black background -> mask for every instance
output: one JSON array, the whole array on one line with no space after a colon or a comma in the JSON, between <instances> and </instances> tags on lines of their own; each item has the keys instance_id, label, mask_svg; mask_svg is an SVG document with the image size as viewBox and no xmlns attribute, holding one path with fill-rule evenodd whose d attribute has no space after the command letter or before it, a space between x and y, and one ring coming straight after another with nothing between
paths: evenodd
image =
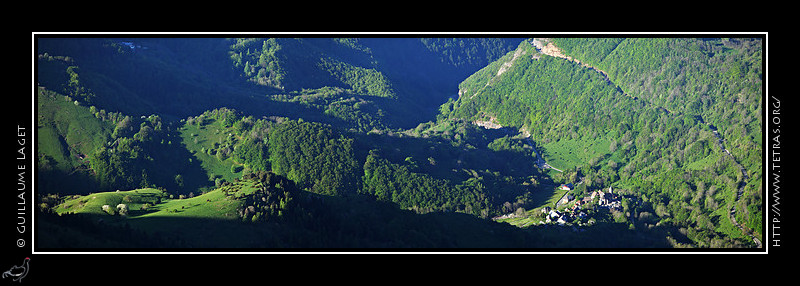
<instances>
[{"instance_id":1,"label":"black background","mask_svg":"<svg viewBox=\"0 0 800 286\"><path fill-rule=\"evenodd\" d=\"M0 131L0 258L0 273L22 263L27 256L31 259L29 273L20 283L11 281L10 277L0 279L0 285L43 285L47 283L83 283L100 282L115 283L121 279L134 283L165 285L166 280L183 282L198 281L224 281L245 280L269 283L272 279L291 274L294 282L347 281L368 280L375 273L381 281L434 282L428 275L458 278L480 276L480 272L464 272L465 267L482 270L496 282L512 282L498 276L502 273L527 276L535 282L538 275L566 274L558 269L568 268L573 273L589 269L603 269L603 273L631 274L630 270L649 269L651 278L670 276L660 266L669 266L680 269L672 274L692 276L704 272L716 277L727 276L755 275L757 279L771 273L787 277L789 273L777 266L789 266L785 258L787 249L792 248L789 199L782 197L781 247L772 247L770 238L772 222L768 221L763 244L769 252L720 253L700 254L693 252L674 254L659 252L655 254L591 254L584 256L549 254L538 256L495 255L482 253L465 257L461 253L404 255L402 251L393 251L388 255L358 250L341 254L322 254L281 252L262 255L206 253L197 254L183 250L173 253L142 254L136 251L127 250L122 254L78 254L70 253L48 254L33 254L33 217L35 199L32 173L35 150L33 118L35 83L27 73L19 72L5 84L16 88L7 90L4 99L2 127ZM764 98L774 96L782 100L781 146L791 146L792 137L788 136L793 126L792 105L786 98L790 93L764 93ZM17 233L19 192L17 182L19 171L25 171L25 234ZM790 149L782 149L781 183L781 196L791 192L785 187L792 177ZM25 127L25 162L18 161L17 126ZM15 62L20 70L32 63L32 59L22 56L24 49L20 48ZM765 203L772 203L772 177L765 179ZM766 169L771 166L768 153L764 158ZM17 239L25 239L25 247L17 247ZM26 164L25 170L16 169L20 163ZM765 205L765 218L770 207ZM754 270L746 274L740 270ZM30 55L35 58L35 47ZM765 136L772 135L765 130ZM519 283L526 281L513 279Z\"/></svg>"}]
</instances>

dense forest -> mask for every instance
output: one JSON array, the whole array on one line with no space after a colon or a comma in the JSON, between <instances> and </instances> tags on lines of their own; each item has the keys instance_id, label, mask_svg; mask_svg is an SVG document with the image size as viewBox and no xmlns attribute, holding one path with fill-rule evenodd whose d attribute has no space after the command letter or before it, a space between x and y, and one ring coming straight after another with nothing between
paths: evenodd
<instances>
[{"instance_id":1,"label":"dense forest","mask_svg":"<svg viewBox=\"0 0 800 286\"><path fill-rule=\"evenodd\" d=\"M37 41L37 192L45 228L62 236L44 239L45 248L96 247L299 247L398 247L669 248L750 248L763 235L762 184L762 39L612 38L217 38L41 38ZM559 198L586 196L612 187L622 203L617 210L591 206L567 224L543 223L550 207L565 212ZM91 195L108 201L108 206L125 205L111 215L90 202ZM199 238L216 229L229 234L215 233L207 242ZM130 235L102 236L103 229ZM574 190L559 191L560 184L575 184ZM533 221L523 225L505 218ZM186 226L166 227L172 220ZM193 230L190 225L214 225ZM482 128L485 121L498 126Z\"/></svg>"}]
</instances>

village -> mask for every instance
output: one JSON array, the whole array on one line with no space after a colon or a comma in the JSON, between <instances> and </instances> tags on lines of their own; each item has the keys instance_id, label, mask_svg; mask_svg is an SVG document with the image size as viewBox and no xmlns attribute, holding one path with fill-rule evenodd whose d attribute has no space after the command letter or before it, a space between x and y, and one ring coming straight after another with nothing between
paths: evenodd
<instances>
[{"instance_id":1,"label":"village","mask_svg":"<svg viewBox=\"0 0 800 286\"><path fill-rule=\"evenodd\" d=\"M614 193L612 186L605 190L596 190L581 198L576 198L570 193L574 188L572 184L563 184L557 189L567 191L557 203L556 201L554 209L548 206L541 209L541 213L545 214L545 219L538 224L545 224L556 223L560 225L564 225L573 222L577 219L586 219L588 216L586 209L594 202L596 202L597 207L612 210L620 211L622 208L619 194Z\"/></svg>"},{"instance_id":2,"label":"village","mask_svg":"<svg viewBox=\"0 0 800 286\"><path fill-rule=\"evenodd\" d=\"M561 191L566 191L560 199L551 206L545 206L540 209L540 215L532 215L528 217L534 220L523 225L526 226L531 224L546 225L557 225L561 226L576 225L582 225L591 218L589 209L606 209L610 211L622 211L621 199L621 195L611 187L604 189L592 191L590 194L577 198L570 192L575 189L573 184L569 183L560 185L557 189ZM493 218L495 221L514 218L521 217L519 213L512 213ZM540 218L537 222L533 217Z\"/></svg>"},{"instance_id":3,"label":"village","mask_svg":"<svg viewBox=\"0 0 800 286\"><path fill-rule=\"evenodd\" d=\"M614 192L613 187L593 191L588 195L576 199L572 192L575 188L583 183L584 178L581 178L576 184L570 183L562 184L556 189L564 192L562 196L552 207L548 206L541 208L541 213L543 220L537 221L539 225L545 224L572 225L576 224L581 225L577 220L584 221L590 219L587 209L596 201L596 207L616 211L622 211L621 198L619 194ZM503 126L497 123L497 119L492 116L487 116L488 120L478 120L471 122L475 125L487 129L502 129L510 132ZM542 169L552 169L559 172L563 171L551 166L533 148L532 156L536 159L536 167ZM518 212L514 212L503 215L491 218L495 221L522 217L527 215ZM537 50L541 50L541 43L534 39L533 43ZM536 146L528 134L525 138L531 146ZM459 91L460 96L463 91ZM531 217L529 212L527 216Z\"/></svg>"}]
</instances>

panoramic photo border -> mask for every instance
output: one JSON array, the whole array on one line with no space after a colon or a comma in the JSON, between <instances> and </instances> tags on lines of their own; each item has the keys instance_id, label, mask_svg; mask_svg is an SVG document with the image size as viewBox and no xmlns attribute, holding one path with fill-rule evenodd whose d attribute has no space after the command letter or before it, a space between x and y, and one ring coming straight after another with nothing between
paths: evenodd
<instances>
[{"instance_id":1,"label":"panoramic photo border","mask_svg":"<svg viewBox=\"0 0 800 286\"><path fill-rule=\"evenodd\" d=\"M780 141L781 123L784 117L782 110L787 110L782 95L769 95L767 82L768 60L767 33L674 33L542 33L538 32L522 33L515 32L479 33L422 33L416 32L402 33L321 33L317 32L307 33L299 32L277 33L181 33L54 33L44 32L32 34L33 57L31 78L33 89L31 98L30 121L25 122L20 115L11 130L17 130L13 139L16 144L15 159L5 167L14 170L14 187L17 192L14 197L1 200L11 202L21 207L16 207L12 225L15 230L12 249L19 253L10 260L32 256L34 261L42 255L123 254L265 254L273 253L352 254L369 253L392 254L404 253L425 254L487 253L557 254L561 253L602 254L618 254L641 253L649 254L678 253L726 254L735 253L768 254L784 247L780 238L785 228L785 223L782 219L780 206L782 181L779 180L782 173L781 158L787 155L782 154ZM747 249L667 249L663 250L623 249L538 249L534 250L520 249L503 250L495 249L462 249L410 250L392 249L385 251L381 249L317 249L307 251L303 249L273 250L204 249L199 251L188 249L150 250L141 251L137 249L123 250L95 249L54 251L45 251L37 250L35 242L37 235L35 231L35 206L36 174L33 162L36 133L36 40L40 37L104 37L108 36L127 37L196 37L200 36L221 37L230 35L245 36L254 35L263 36L268 35L291 36L295 35L315 37L340 36L364 36L369 37L458 36L481 37L487 36L510 37L530 37L535 35L589 37L627 36L640 37L666 37L705 36L714 37L722 35L735 36L763 36L764 61L763 86L763 110L769 110L764 115L764 141L766 145L763 155L765 179L763 183L768 195L764 198L765 224L765 240L761 250ZM8 263L15 261L2 261Z\"/></svg>"}]
</instances>

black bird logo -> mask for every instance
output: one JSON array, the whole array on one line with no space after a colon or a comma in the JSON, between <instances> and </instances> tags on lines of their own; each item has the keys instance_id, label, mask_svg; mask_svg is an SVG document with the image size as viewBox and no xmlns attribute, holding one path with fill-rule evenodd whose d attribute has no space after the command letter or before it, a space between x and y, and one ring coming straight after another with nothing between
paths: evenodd
<instances>
[{"instance_id":1,"label":"black bird logo","mask_svg":"<svg viewBox=\"0 0 800 286\"><path fill-rule=\"evenodd\" d=\"M29 270L29 264L30 258L26 257L24 260L22 265L18 266L12 266L11 269L2 273L2 278L10 277L8 276L15 277L11 280L15 281L19 281L27 275Z\"/></svg>"}]
</instances>

